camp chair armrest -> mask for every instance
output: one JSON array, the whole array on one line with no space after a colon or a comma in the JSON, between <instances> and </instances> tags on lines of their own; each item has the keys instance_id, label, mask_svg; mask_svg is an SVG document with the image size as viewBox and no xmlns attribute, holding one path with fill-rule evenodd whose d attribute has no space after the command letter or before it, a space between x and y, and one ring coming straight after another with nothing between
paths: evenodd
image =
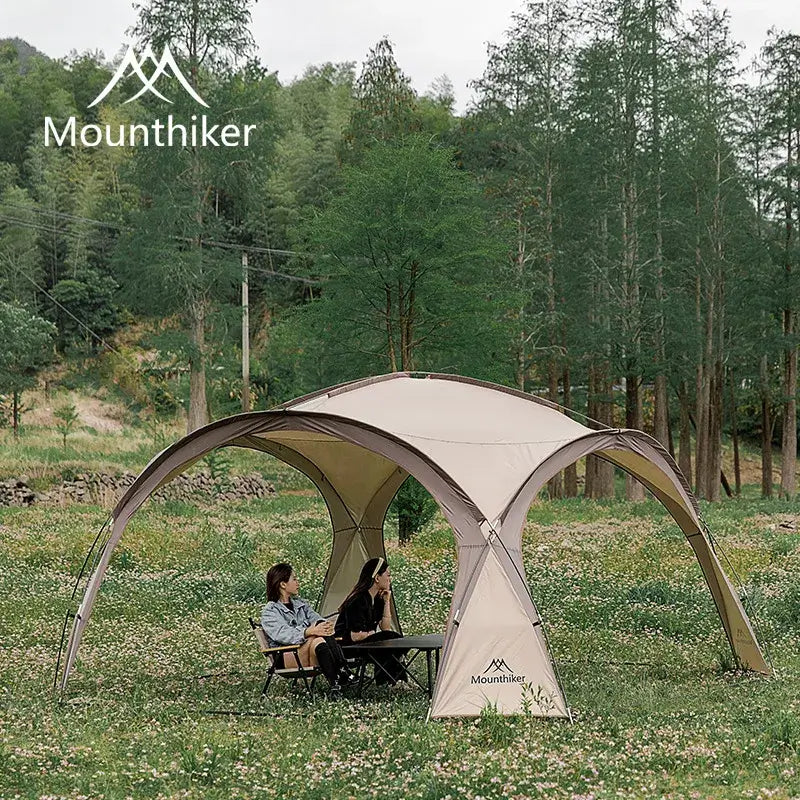
<instances>
[{"instance_id":1,"label":"camp chair armrest","mask_svg":"<svg viewBox=\"0 0 800 800\"><path fill-rule=\"evenodd\" d=\"M298 644L272 647L261 650L265 654L270 654L279 652L290 651L294 651L298 650L302 647L301 643Z\"/></svg>"}]
</instances>

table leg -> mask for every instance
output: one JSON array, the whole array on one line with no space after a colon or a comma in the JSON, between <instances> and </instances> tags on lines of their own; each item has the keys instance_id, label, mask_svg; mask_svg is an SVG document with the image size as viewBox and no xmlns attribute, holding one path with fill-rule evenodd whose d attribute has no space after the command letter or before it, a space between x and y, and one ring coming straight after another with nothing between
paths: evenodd
<instances>
[{"instance_id":1,"label":"table leg","mask_svg":"<svg viewBox=\"0 0 800 800\"><path fill-rule=\"evenodd\" d=\"M427 676L427 691L429 699L433 698L432 697L432 659L430 650L426 650Z\"/></svg>"},{"instance_id":2,"label":"table leg","mask_svg":"<svg viewBox=\"0 0 800 800\"><path fill-rule=\"evenodd\" d=\"M359 671L358 696L361 700L363 694L363 690L364 678L366 670L366 662L365 658L360 660Z\"/></svg>"}]
</instances>

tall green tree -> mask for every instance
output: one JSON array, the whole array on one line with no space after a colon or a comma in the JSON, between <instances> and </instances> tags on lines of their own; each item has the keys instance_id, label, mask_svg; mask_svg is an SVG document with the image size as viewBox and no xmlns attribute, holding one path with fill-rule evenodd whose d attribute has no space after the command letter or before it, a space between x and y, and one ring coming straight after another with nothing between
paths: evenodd
<instances>
[{"instance_id":1,"label":"tall green tree","mask_svg":"<svg viewBox=\"0 0 800 800\"><path fill-rule=\"evenodd\" d=\"M800 286L798 275L800 258L800 123L800 36L771 30L761 55L766 96L766 112L765 127L768 137L771 161L768 179L767 210L780 232L776 238L777 259L782 268L780 288L783 343L782 376L782 458L780 494L790 500L796 493L798 345L797 321Z\"/></svg>"},{"instance_id":2,"label":"tall green tree","mask_svg":"<svg viewBox=\"0 0 800 800\"><path fill-rule=\"evenodd\" d=\"M577 15L571 4L565 0L527 3L523 11L514 15L503 44L489 47L488 65L481 79L473 84L480 95L467 124L477 130L468 146L467 162L472 168L480 158L485 162L481 174L505 231L513 232L509 239L508 281L515 290L517 304L510 314L514 329L511 347L517 387L524 391L538 363L544 362L549 399L556 403L570 401L570 367L565 340L570 318L564 305L566 277L559 232L562 227L564 141L567 121L566 114L577 28ZM565 474L567 495L577 493L577 476L571 467ZM554 497L563 493L561 474L551 480L549 486ZM564 397L559 397L559 382L563 385Z\"/></svg>"},{"instance_id":3,"label":"tall green tree","mask_svg":"<svg viewBox=\"0 0 800 800\"><path fill-rule=\"evenodd\" d=\"M190 370L188 428L189 432L208 422L206 375L208 318L217 292L232 283L236 260L210 251L204 242L220 236L227 228L224 211L232 210L226 190L232 183L247 184L247 168L260 175L256 146L247 153L253 163L246 166L242 159L231 159L227 148L199 147L191 144L184 148L149 148L138 156L136 168L145 203L140 215L140 231L159 230L161 237L141 236L122 261L131 269L133 250L145 256L151 281L139 283L143 291L136 291L140 303L146 305L156 289L165 305L181 312L189 332L188 358ZM189 4L176 0L153 0L136 6L139 18L132 31L142 45L152 45L158 52L167 45L187 69L189 83L212 106L215 120L251 122L269 117L269 84L253 65L234 71L255 48L249 28L253 0L195 0ZM188 119L196 107L188 105L181 92L169 110ZM131 279L127 286L137 286Z\"/></svg>"},{"instance_id":4,"label":"tall green tree","mask_svg":"<svg viewBox=\"0 0 800 800\"><path fill-rule=\"evenodd\" d=\"M56 329L52 323L31 313L21 306L0 301L0 340L4 343L0 351L0 391L11 395L12 401L11 411L14 436L18 436L21 405L20 400L22 392L35 386L38 372L53 360Z\"/></svg>"},{"instance_id":5,"label":"tall green tree","mask_svg":"<svg viewBox=\"0 0 800 800\"><path fill-rule=\"evenodd\" d=\"M475 372L491 370L497 325L484 299L501 290L491 286L491 275L498 258L497 247L482 213L479 190L471 176L455 167L451 150L432 146L426 138L409 138L401 147L383 142L368 149L361 164L344 169L342 193L334 198L313 223L311 239L320 255L318 264L327 274L321 298L303 307L296 319L298 360L304 356L327 366L327 376L337 380L373 372L428 369Z\"/></svg>"},{"instance_id":6,"label":"tall green tree","mask_svg":"<svg viewBox=\"0 0 800 800\"><path fill-rule=\"evenodd\" d=\"M738 135L738 48L731 38L728 16L707 1L690 17L686 40L686 97L690 99L686 109L690 114L692 133L685 159L687 184L694 194L695 219L693 224L696 340L697 345L696 394L696 492L709 500L719 499L722 464L722 443L725 336L730 323L727 299L737 280L738 263L730 244L733 231L740 222L734 213L736 196L742 192L734 144Z\"/></svg>"},{"instance_id":7,"label":"tall green tree","mask_svg":"<svg viewBox=\"0 0 800 800\"><path fill-rule=\"evenodd\" d=\"M39 250L37 229L39 225L36 204L26 190L13 183L0 190L0 297L7 301L17 302L35 307L38 293L34 283L44 283L41 255Z\"/></svg>"}]
</instances>

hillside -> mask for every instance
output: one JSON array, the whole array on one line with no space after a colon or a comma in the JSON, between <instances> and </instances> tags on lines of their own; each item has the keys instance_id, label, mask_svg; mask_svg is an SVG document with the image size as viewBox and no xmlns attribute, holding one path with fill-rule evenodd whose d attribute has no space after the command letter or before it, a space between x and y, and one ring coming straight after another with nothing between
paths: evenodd
<instances>
[{"instance_id":1,"label":"hillside","mask_svg":"<svg viewBox=\"0 0 800 800\"><path fill-rule=\"evenodd\" d=\"M17 37L8 37L0 39L0 54L3 54L9 48L13 49L19 62L19 70L20 74L26 74L28 63L32 57L37 57L49 60L49 57L30 44L26 41Z\"/></svg>"}]
</instances>

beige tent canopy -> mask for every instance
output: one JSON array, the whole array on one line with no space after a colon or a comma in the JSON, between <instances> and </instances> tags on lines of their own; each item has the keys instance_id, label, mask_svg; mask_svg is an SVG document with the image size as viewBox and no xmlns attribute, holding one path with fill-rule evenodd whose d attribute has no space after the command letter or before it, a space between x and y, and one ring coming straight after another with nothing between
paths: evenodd
<instances>
[{"instance_id":1,"label":"beige tent canopy","mask_svg":"<svg viewBox=\"0 0 800 800\"><path fill-rule=\"evenodd\" d=\"M397 373L348 383L294 400L272 411L243 414L224 419L193 432L155 457L114 507L109 536L99 553L71 628L60 686L65 687L111 555L132 515L151 493L210 451L225 445L262 450L299 469L315 483L329 508L334 542L320 606L324 614L336 609L368 557L385 555L383 525L389 502L410 473L433 495L453 530L458 550L458 570L431 711L432 717L475 716L490 702L506 715L520 711L525 686L542 701L538 710L542 716L567 716L569 712L524 574L520 539L528 508L547 479L585 455L595 454L634 475L666 506L688 539L707 582L733 652L743 666L764 673L769 671L741 602L722 569L698 515L697 504L674 461L656 440L639 431L619 429L590 430L537 398L504 387L450 375Z\"/></svg>"}]
</instances>

